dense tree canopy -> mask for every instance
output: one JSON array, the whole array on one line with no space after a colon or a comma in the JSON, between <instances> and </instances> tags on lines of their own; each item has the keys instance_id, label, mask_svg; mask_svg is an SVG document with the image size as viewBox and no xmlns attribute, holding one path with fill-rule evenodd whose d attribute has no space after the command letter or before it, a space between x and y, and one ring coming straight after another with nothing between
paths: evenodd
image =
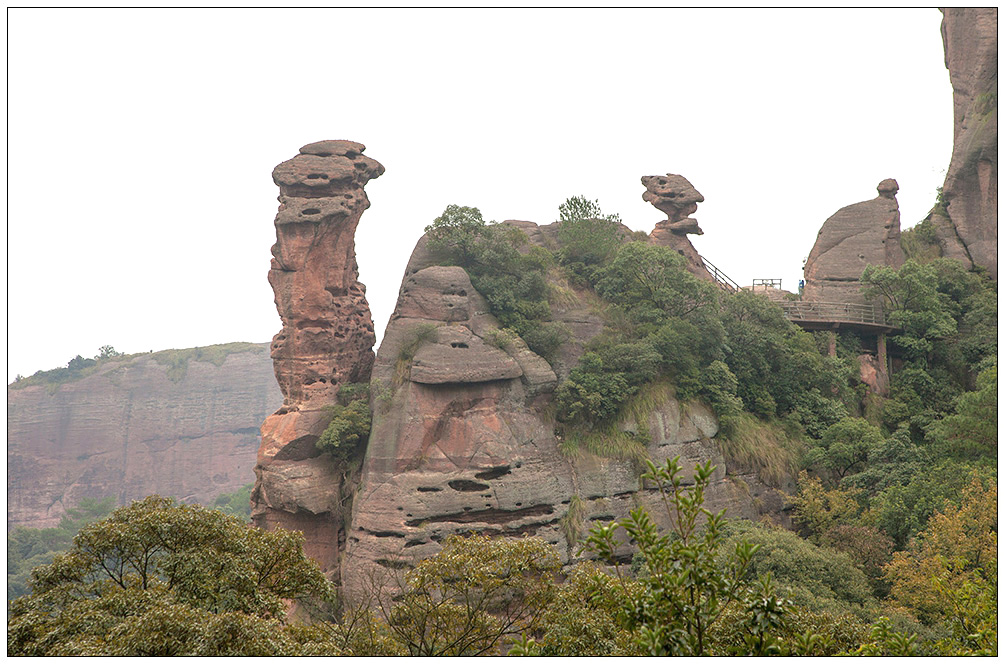
<instances>
[{"instance_id":1,"label":"dense tree canopy","mask_svg":"<svg viewBox=\"0 0 1004 664\"><path fill-rule=\"evenodd\" d=\"M171 500L153 496L114 511L109 518L84 527L74 539L72 549L32 572L32 593L10 603L8 618L8 655L228 655L297 654L300 644L282 629L286 601L305 598L331 599L333 591L315 563L303 557L302 534L283 531L268 532L251 528L239 519L197 506L175 505Z\"/></svg>"}]
</instances>

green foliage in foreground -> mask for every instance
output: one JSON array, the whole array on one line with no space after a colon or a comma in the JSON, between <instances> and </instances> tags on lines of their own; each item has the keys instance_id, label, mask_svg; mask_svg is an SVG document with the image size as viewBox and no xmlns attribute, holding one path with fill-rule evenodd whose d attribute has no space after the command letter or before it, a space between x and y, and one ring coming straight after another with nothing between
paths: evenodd
<instances>
[{"instance_id":1,"label":"green foliage in foreground","mask_svg":"<svg viewBox=\"0 0 1004 664\"><path fill-rule=\"evenodd\" d=\"M111 656L250 655L338 654L339 649L320 635L284 628L285 600L332 598L332 589L316 565L302 554L303 534L279 530L270 532L254 529L235 518L196 506L177 506L171 500L153 496L114 511L109 518L86 527L75 537L71 550L32 572L32 593L8 605L8 655L50 656L99 655Z\"/></svg>"},{"instance_id":2,"label":"green foliage in foreground","mask_svg":"<svg viewBox=\"0 0 1004 664\"><path fill-rule=\"evenodd\" d=\"M8 600L12 600L30 592L30 576L34 568L51 563L56 555L67 552L80 529L109 515L115 509L116 503L114 496L99 500L85 497L75 508L70 509L55 528L36 529L18 526L10 531L7 538ZM250 483L233 492L221 494L216 498L211 507L225 514L239 518L245 523L250 523L250 497L254 484Z\"/></svg>"},{"instance_id":3,"label":"green foliage in foreground","mask_svg":"<svg viewBox=\"0 0 1004 664\"><path fill-rule=\"evenodd\" d=\"M69 552L33 572L33 593L9 604L8 655L227 656L344 655L356 656L517 654L559 656L682 654L733 655L948 655L996 653L996 490L973 481L964 491L961 506L938 513L907 552L897 553L883 571L892 586L891 600L879 605L870 595L860 561L846 553L805 541L788 531L745 523L730 523L702 506L715 467L699 464L692 481L684 481L678 458L645 473L670 529L660 528L646 509L638 507L623 519L592 528L583 546L612 567L582 563L561 576L557 553L540 538L449 537L440 552L403 574L394 592L379 591L367 604L342 606L340 619L315 617L310 625L287 622L285 600L295 600L304 608L334 601L333 591L315 564L303 557L299 533L257 531L222 513L153 497L115 511L110 518L83 528ZM820 496L816 504L839 520L856 511L841 495ZM864 532L851 535L859 549ZM622 564L634 552L633 565Z\"/></svg>"}]
</instances>

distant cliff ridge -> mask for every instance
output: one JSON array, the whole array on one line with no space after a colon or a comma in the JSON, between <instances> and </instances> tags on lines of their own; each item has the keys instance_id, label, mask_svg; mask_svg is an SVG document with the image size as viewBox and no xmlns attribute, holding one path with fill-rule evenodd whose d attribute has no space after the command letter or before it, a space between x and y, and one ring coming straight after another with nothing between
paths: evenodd
<instances>
[{"instance_id":1,"label":"distant cliff ridge","mask_svg":"<svg viewBox=\"0 0 1004 664\"><path fill-rule=\"evenodd\" d=\"M210 503L219 494L234 491L252 481L261 420L281 404L282 398L273 373L268 344L239 343L109 358L78 372L55 370L8 385L8 528L18 525L45 527L56 525L67 508L75 506L82 498L115 496L120 504L155 493L187 501Z\"/></svg>"}]
</instances>

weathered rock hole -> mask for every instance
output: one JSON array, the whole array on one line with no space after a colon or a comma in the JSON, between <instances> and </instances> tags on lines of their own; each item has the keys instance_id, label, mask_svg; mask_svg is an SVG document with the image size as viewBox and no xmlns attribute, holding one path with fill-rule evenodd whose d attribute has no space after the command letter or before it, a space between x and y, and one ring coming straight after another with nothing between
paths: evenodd
<instances>
[{"instance_id":1,"label":"weathered rock hole","mask_svg":"<svg viewBox=\"0 0 1004 664\"><path fill-rule=\"evenodd\" d=\"M369 531L370 534L376 537L381 538L393 537L396 538L405 538L404 534L392 531Z\"/></svg>"},{"instance_id":2,"label":"weathered rock hole","mask_svg":"<svg viewBox=\"0 0 1004 664\"><path fill-rule=\"evenodd\" d=\"M417 491L422 492L437 492L443 490L439 487L419 487L418 486Z\"/></svg>"},{"instance_id":3,"label":"weathered rock hole","mask_svg":"<svg viewBox=\"0 0 1004 664\"><path fill-rule=\"evenodd\" d=\"M333 153L329 152L319 152L321 153L316 153L316 156L325 157L329 157L333 155Z\"/></svg>"},{"instance_id":4,"label":"weathered rock hole","mask_svg":"<svg viewBox=\"0 0 1004 664\"><path fill-rule=\"evenodd\" d=\"M469 348L468 344L461 342L452 342L451 345L452 348L460 348L465 349ZM452 307L454 305L448 305Z\"/></svg>"},{"instance_id":5,"label":"weathered rock hole","mask_svg":"<svg viewBox=\"0 0 1004 664\"><path fill-rule=\"evenodd\" d=\"M398 570L408 569L412 566L403 561L394 561L386 559L377 559L375 562L379 565L386 568Z\"/></svg>"},{"instance_id":6,"label":"weathered rock hole","mask_svg":"<svg viewBox=\"0 0 1004 664\"><path fill-rule=\"evenodd\" d=\"M511 470L509 465L498 466L475 474L475 478L482 480L493 480L508 474L512 471Z\"/></svg>"},{"instance_id":7,"label":"weathered rock hole","mask_svg":"<svg viewBox=\"0 0 1004 664\"><path fill-rule=\"evenodd\" d=\"M328 179L328 176L325 174L319 174L311 173L313 174L308 174L307 178L308 180L323 179Z\"/></svg>"},{"instance_id":8,"label":"weathered rock hole","mask_svg":"<svg viewBox=\"0 0 1004 664\"><path fill-rule=\"evenodd\" d=\"M355 169L358 170L363 170L366 168L366 164L361 162L358 162L354 164Z\"/></svg>"},{"instance_id":9,"label":"weathered rock hole","mask_svg":"<svg viewBox=\"0 0 1004 664\"><path fill-rule=\"evenodd\" d=\"M420 545L424 542L420 540L413 540L405 543L404 547L407 548Z\"/></svg>"},{"instance_id":10,"label":"weathered rock hole","mask_svg":"<svg viewBox=\"0 0 1004 664\"><path fill-rule=\"evenodd\" d=\"M309 208L311 209L307 209L303 210L301 214L306 215L315 215L320 214L321 210L316 208Z\"/></svg>"},{"instance_id":11,"label":"weathered rock hole","mask_svg":"<svg viewBox=\"0 0 1004 664\"><path fill-rule=\"evenodd\" d=\"M448 486L454 490L463 492L482 491L489 489L489 485L479 483L469 480L459 479L457 480L452 480L448 482Z\"/></svg>"}]
</instances>

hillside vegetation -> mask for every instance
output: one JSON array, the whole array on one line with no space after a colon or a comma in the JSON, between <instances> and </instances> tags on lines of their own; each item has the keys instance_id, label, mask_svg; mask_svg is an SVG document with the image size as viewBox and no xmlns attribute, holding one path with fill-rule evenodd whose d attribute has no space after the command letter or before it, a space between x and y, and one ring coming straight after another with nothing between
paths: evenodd
<instances>
[{"instance_id":1,"label":"hillside vegetation","mask_svg":"<svg viewBox=\"0 0 1004 664\"><path fill-rule=\"evenodd\" d=\"M556 247L535 247L517 227L485 222L477 208L451 206L428 228L430 245L446 263L464 267L504 328L544 358L552 358L568 336L549 308L570 287L589 295L605 324L553 394L554 415L567 452L637 458L645 485L658 495L672 529L661 531L652 515L640 506L623 519L564 531L593 560L562 571L555 549L539 538L450 537L440 553L400 572L396 594L374 587L370 597L349 604L290 552L299 586L265 594L266 607L254 605L255 584L210 583L209 560L197 553L205 517L153 499L120 510L75 539L69 554L33 572L32 592L10 606L8 654L35 654L94 654L161 654L167 641L181 654L523 655L995 655L997 651L997 296L994 282L934 254L896 268L868 268L862 278L866 294L882 301L900 331L888 339L894 366L888 398L866 393L857 364L864 341L852 332L840 332L833 357L826 334L805 332L788 322L773 302L748 292L727 293L689 273L680 255L642 240L586 198L576 197L561 207ZM646 459L636 436L618 436L615 421L644 413L669 396L706 401L722 422L718 443L730 466L752 471L774 487L797 481L791 500L796 532L767 523L732 522L703 508L713 469L709 461L684 478L678 458L657 466ZM162 552L150 580L138 572L84 584L81 576L62 575L70 566L83 571L94 551L133 551L164 523L180 545ZM353 453L370 428L363 386L352 386L341 396L320 450L334 454ZM254 570L267 556L267 544L240 545L248 533L220 520L222 571L245 570L229 557L241 550ZM272 610L293 594L314 622L304 627ZM131 636L113 642L78 618L85 608L103 617L106 632ZM617 543L627 536L639 550L630 562L614 555ZM194 582L175 586L175 569L191 569ZM101 582L123 599L113 607L98 590ZM157 606L157 618L144 618L149 606Z\"/></svg>"}]
</instances>

